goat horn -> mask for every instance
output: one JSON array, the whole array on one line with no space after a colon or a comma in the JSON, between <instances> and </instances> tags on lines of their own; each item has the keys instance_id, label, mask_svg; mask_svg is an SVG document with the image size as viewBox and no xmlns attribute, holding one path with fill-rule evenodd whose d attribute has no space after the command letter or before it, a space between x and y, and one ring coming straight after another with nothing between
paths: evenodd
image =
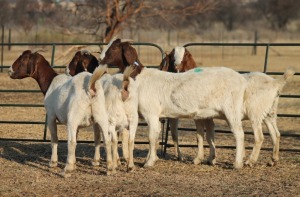
<instances>
[{"instance_id":1,"label":"goat horn","mask_svg":"<svg viewBox=\"0 0 300 197\"><path fill-rule=\"evenodd\" d=\"M93 53L97 53L101 54L101 51L90 51Z\"/></svg>"},{"instance_id":2,"label":"goat horn","mask_svg":"<svg viewBox=\"0 0 300 197\"><path fill-rule=\"evenodd\" d=\"M32 49L32 53L42 52L46 52L47 50L48 49L38 48L33 50Z\"/></svg>"},{"instance_id":3,"label":"goat horn","mask_svg":"<svg viewBox=\"0 0 300 197\"><path fill-rule=\"evenodd\" d=\"M134 41L131 39L121 39L122 44L124 42L128 42L132 44Z\"/></svg>"}]
</instances>

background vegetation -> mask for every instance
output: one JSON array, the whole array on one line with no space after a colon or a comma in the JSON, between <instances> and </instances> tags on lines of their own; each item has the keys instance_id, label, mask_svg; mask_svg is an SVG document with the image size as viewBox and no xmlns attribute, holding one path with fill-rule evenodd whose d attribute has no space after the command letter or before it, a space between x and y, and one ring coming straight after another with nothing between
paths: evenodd
<instances>
[{"instance_id":1,"label":"background vegetation","mask_svg":"<svg viewBox=\"0 0 300 197\"><path fill-rule=\"evenodd\" d=\"M115 35L131 38L137 41L165 42L179 44L198 40L202 42L215 41L221 42L236 41L241 42L253 40L256 31L260 42L273 42L299 39L300 23L300 1L296 0L188 0L184 1L174 0L161 0L157 1L145 0L0 0L0 24L4 29L4 42L8 41L8 29L11 29L11 42L99 42L108 41Z\"/></svg>"}]
</instances>

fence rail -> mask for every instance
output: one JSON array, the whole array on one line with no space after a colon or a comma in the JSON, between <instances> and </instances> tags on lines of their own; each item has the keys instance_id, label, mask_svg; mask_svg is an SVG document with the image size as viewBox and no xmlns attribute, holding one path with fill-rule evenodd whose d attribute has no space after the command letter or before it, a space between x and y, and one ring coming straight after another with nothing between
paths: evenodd
<instances>
[{"instance_id":1,"label":"fence rail","mask_svg":"<svg viewBox=\"0 0 300 197\"><path fill-rule=\"evenodd\" d=\"M184 47L197 46L225 46L223 47L232 46L240 47L247 46L261 46L265 47L265 55L263 68L263 72L269 75L282 75L284 72L268 72L269 47L274 46L283 46L296 47L300 46L300 43L259 43L255 44L251 43L190 43L183 45ZM51 59L51 66L54 68L64 68L64 66L60 66L54 65L54 59L56 50L56 46L65 46L82 45L86 46L93 45L98 46L102 45L106 45L108 43L2 43L3 46L52 46ZM46 116L44 121L0 121L0 124L38 124L45 125L43 139L26 139L0 138L0 140L11 141L23 141L46 142L50 142L46 139L47 125ZM166 154L167 148L172 147L172 144L168 144L169 131L170 129L168 124L165 128L165 121L161 121L162 125L162 138L160 144L163 150L162 154ZM44 104L0 104L0 107L44 107ZM40 90L0 90L0 94L3 93L40 93ZM154 47L160 51L162 59L164 56L164 52L162 48L158 45L151 43L133 43L133 45L138 46L145 46ZM300 114L277 114L278 117L289 118L299 118ZM296 99L300 99L300 95L281 95L280 97L289 99L291 98ZM283 137L295 137L299 138L300 134L282 134ZM289 151L300 152L300 149L282 149L280 150ZM179 128L179 130L190 131L196 131L192 128ZM216 133L230 133L229 131L217 130ZM230 146L216 146L222 148L234 148L236 147ZM183 147L196 147L193 145L184 144L186 145L180 145ZM2 72L4 68L9 68L9 66L1 65L0 66ZM80 143L94 143L91 141L77 141ZM136 142L136 144L146 144L149 142ZM147 124L143 123L139 123L139 126L147 126ZM240 73L246 73L251 71L240 71ZM245 132L245 134L254 134L251 132ZM299 71L294 75L300 75ZM66 140L61 140L62 143ZM268 135L266 132L264 135ZM0 61L3 62L3 59ZM3 54L3 50L1 53ZM269 150L268 148L265 150Z\"/></svg>"}]
</instances>

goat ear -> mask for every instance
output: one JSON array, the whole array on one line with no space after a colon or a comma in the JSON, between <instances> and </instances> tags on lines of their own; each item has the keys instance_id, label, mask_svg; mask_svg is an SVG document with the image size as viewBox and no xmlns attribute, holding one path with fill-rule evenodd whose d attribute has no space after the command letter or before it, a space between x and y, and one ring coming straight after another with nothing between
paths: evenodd
<instances>
[{"instance_id":1,"label":"goat ear","mask_svg":"<svg viewBox=\"0 0 300 197\"><path fill-rule=\"evenodd\" d=\"M37 53L33 53L29 55L29 59L27 67L27 73L30 77L31 76L33 75L35 70L37 69L35 68L37 65L36 66L38 58L37 57Z\"/></svg>"},{"instance_id":2,"label":"goat ear","mask_svg":"<svg viewBox=\"0 0 300 197\"><path fill-rule=\"evenodd\" d=\"M84 67L81 60L77 62L77 67L76 65L75 73L73 74L77 74L85 71Z\"/></svg>"},{"instance_id":3,"label":"goat ear","mask_svg":"<svg viewBox=\"0 0 300 197\"><path fill-rule=\"evenodd\" d=\"M139 63L136 50L128 43L124 43L123 45L122 43L122 48L123 54L128 64L128 65L132 65L135 61L138 61Z\"/></svg>"},{"instance_id":4,"label":"goat ear","mask_svg":"<svg viewBox=\"0 0 300 197\"><path fill-rule=\"evenodd\" d=\"M93 55L92 59L87 67L87 71L91 73L93 73L93 72L99 65L97 58L96 59Z\"/></svg>"},{"instance_id":5,"label":"goat ear","mask_svg":"<svg viewBox=\"0 0 300 197\"><path fill-rule=\"evenodd\" d=\"M191 57L191 55L187 50L184 55L184 57L189 58Z\"/></svg>"}]
</instances>

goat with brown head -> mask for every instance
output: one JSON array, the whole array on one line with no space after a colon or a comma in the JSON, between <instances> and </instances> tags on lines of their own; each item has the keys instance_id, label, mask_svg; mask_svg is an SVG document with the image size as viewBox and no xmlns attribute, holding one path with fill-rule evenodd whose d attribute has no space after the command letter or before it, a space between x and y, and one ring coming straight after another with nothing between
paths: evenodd
<instances>
[{"instance_id":1,"label":"goat with brown head","mask_svg":"<svg viewBox=\"0 0 300 197\"><path fill-rule=\"evenodd\" d=\"M46 109L48 126L51 134L51 142L52 152L50 164L50 167L56 167L58 158L57 153L58 140L57 131L57 120L61 123L67 125L68 141L68 155L65 169L64 170L63 175L67 177L71 171L75 169L75 165L76 159L75 155L76 143L76 133L78 132L78 128L88 126L92 124L99 125L99 128L94 128L95 140L95 146L94 163L98 163L100 158L100 128L104 136L107 152L108 174L114 171L114 167L112 164L110 139L108 136L108 120L105 108L104 92L102 86L97 84L98 82L105 72L105 67L92 74L88 73L83 73L74 77L73 78L64 74L58 75L50 65L48 61L39 53L26 50L17 59L10 68L9 74L12 79L22 79L28 77L30 77L36 80L42 91L45 96L44 101L44 105ZM90 93L92 90L97 93L97 97L92 97Z\"/></svg>"},{"instance_id":2,"label":"goat with brown head","mask_svg":"<svg viewBox=\"0 0 300 197\"><path fill-rule=\"evenodd\" d=\"M13 79L22 79L27 77L31 77L35 79L38 83L44 95L45 95L53 79L57 74L51 67L48 61L41 55L37 52L32 52L29 50L25 50L17 59L10 68L9 73L10 77Z\"/></svg>"},{"instance_id":3,"label":"goat with brown head","mask_svg":"<svg viewBox=\"0 0 300 197\"><path fill-rule=\"evenodd\" d=\"M86 50L82 50L77 52L76 52L69 65L66 69L66 74L73 76L81 72L87 71L88 72L93 73L96 67L97 68L99 64L99 63L97 59L90 51Z\"/></svg>"},{"instance_id":4,"label":"goat with brown head","mask_svg":"<svg viewBox=\"0 0 300 197\"><path fill-rule=\"evenodd\" d=\"M182 47L175 47L168 55L166 52L166 55L162 61L159 68L160 70L174 73L185 72L196 67L196 64L192 56L188 50L186 48ZM210 147L211 152L209 153L211 154L209 158L208 159L208 163L213 164L215 163L215 147L213 142L214 134L214 123L212 119L207 119L205 120L199 120L203 122L202 123L199 127L203 125L206 127L207 132L207 141ZM178 160L182 161L183 159L179 146L178 133L178 119L173 118L169 118L170 131L171 131L174 146L175 150L175 154L178 159ZM194 159L194 163L196 164L200 162L201 160L202 155L198 153L198 156ZM199 135L197 135L198 141L201 140ZM203 127L202 129L199 129L199 131L204 131Z\"/></svg>"},{"instance_id":5,"label":"goat with brown head","mask_svg":"<svg viewBox=\"0 0 300 197\"><path fill-rule=\"evenodd\" d=\"M192 56L188 50L186 48L182 47L175 47L168 55L167 53L165 57L162 61L159 68L161 70L171 72L183 72L187 71L196 67L196 64Z\"/></svg>"},{"instance_id":6,"label":"goat with brown head","mask_svg":"<svg viewBox=\"0 0 300 197\"><path fill-rule=\"evenodd\" d=\"M110 66L115 66L119 68L120 72L122 72L123 73L126 67L135 63L136 62L140 65L142 65L138 58L138 56L136 50L131 46L131 42L127 40L122 40L118 38L117 39L113 39L102 52L100 56L100 64L107 64Z\"/></svg>"}]
</instances>

